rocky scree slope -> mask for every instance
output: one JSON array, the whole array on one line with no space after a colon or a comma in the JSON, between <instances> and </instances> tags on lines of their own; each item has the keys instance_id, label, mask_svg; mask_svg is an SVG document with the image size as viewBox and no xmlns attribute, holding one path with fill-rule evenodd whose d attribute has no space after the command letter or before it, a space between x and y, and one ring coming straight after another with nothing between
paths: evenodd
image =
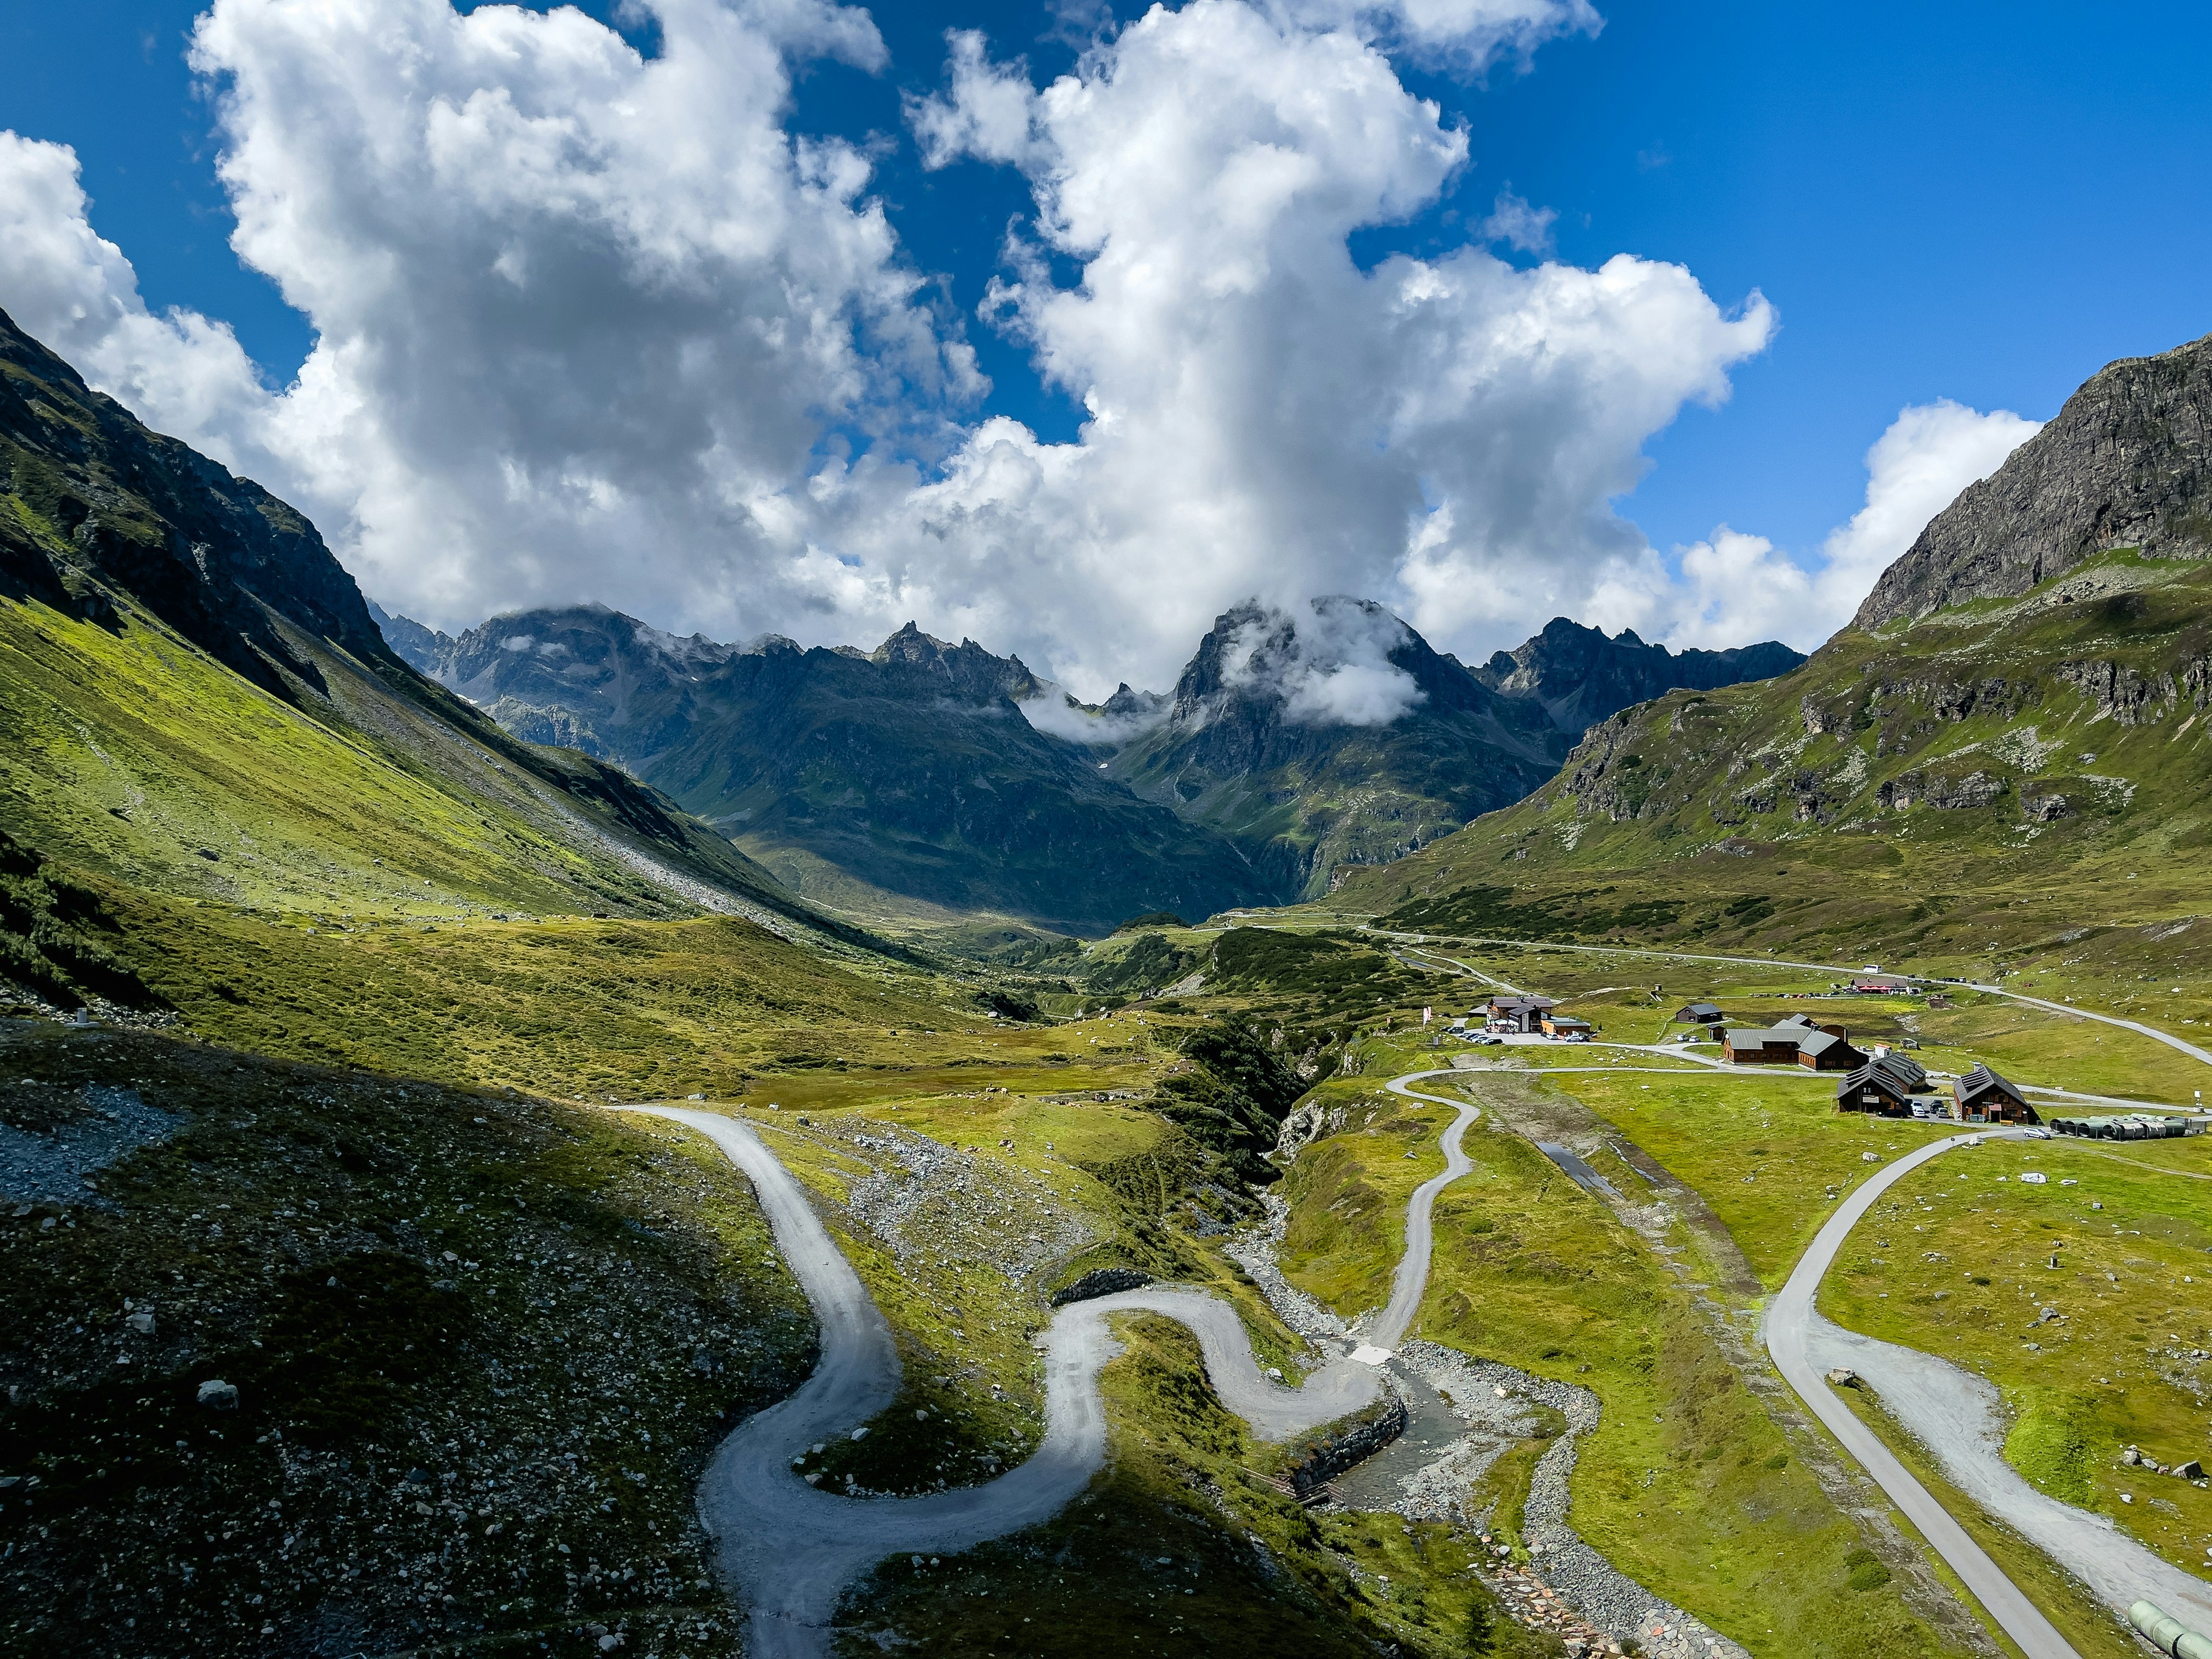
<instances>
[{"instance_id":1,"label":"rocky scree slope","mask_svg":"<svg viewBox=\"0 0 2212 1659\"><path fill-rule=\"evenodd\" d=\"M2212 335L2157 356L2114 362L2081 386L2051 422L2015 452L1992 477L1969 486L1881 576L1853 621L1868 631L1975 599L2015 598L2101 552L2125 547L2159 559L2212 558Z\"/></svg>"},{"instance_id":2,"label":"rocky scree slope","mask_svg":"<svg viewBox=\"0 0 2212 1659\"><path fill-rule=\"evenodd\" d=\"M9 1650L174 1656L375 1652L550 1640L557 1654L600 1652L596 1638L672 1659L730 1653L735 1632L691 1499L702 1468L731 1425L796 1388L810 1365L814 1326L740 1177L665 1133L623 1127L587 1109L258 1058L149 1035L0 1018L0 1622Z\"/></svg>"},{"instance_id":3,"label":"rocky scree slope","mask_svg":"<svg viewBox=\"0 0 2212 1659\"><path fill-rule=\"evenodd\" d=\"M0 777L13 804L11 828L44 853L152 890L248 901L270 884L400 902L406 890L462 885L524 908L668 914L736 908L815 924L812 910L727 843L615 766L525 743L392 654L358 590L307 521L262 489L143 425L0 314Z\"/></svg>"}]
</instances>

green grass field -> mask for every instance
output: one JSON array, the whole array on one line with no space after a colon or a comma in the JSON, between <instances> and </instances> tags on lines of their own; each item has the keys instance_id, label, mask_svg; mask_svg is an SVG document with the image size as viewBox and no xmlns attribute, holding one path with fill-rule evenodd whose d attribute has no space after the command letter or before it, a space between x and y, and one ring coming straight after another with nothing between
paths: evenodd
<instances>
[{"instance_id":1,"label":"green grass field","mask_svg":"<svg viewBox=\"0 0 2212 1659\"><path fill-rule=\"evenodd\" d=\"M2051 1494L2105 1516L2169 1559L2201 1572L2212 1537L2212 1492L2119 1465L2118 1451L2131 1443L2167 1465L2212 1455L2206 1403L2212 1364L2191 1356L2212 1346L2212 1139L2148 1143L1994 1142L1948 1154L1906 1176L1857 1227L1822 1290L1821 1310L1851 1328L1933 1353L1990 1378L2014 1413L2007 1459ZM2042 1308L2057 1307L2063 1317L2037 1324ZM2019 1179L2031 1170L2048 1176L2039 1186Z\"/></svg>"},{"instance_id":2,"label":"green grass field","mask_svg":"<svg viewBox=\"0 0 2212 1659\"><path fill-rule=\"evenodd\" d=\"M1581 1534L1629 1574L1761 1652L1926 1655L1948 1650L1889 1587L1852 1589L1850 1553L1863 1547L1856 1528L1830 1504L1758 1400L1743 1386L1681 1287L1636 1237L1488 1112L1465 1139L1476 1168L1438 1199L1431 1285L1413 1334L1594 1389L1605 1405L1602 1424L1583 1443L1573 1482L1573 1522ZM1291 1246L1310 1240L1310 1255L1285 1256L1291 1281L1345 1310L1377 1302L1397 1248L1395 1229L1359 1223L1381 1213L1381 1194L1411 1185L1417 1165L1380 1115L1301 1154L1315 1173L1293 1172ZM1496 1091L1534 1089L1534 1079L1474 1074L1422 1087L1466 1088L1479 1102ZM1375 1055L1370 1074L1391 1075L1389 1060ZM1432 1132L1442 1109L1421 1109Z\"/></svg>"},{"instance_id":3,"label":"green grass field","mask_svg":"<svg viewBox=\"0 0 2212 1659\"><path fill-rule=\"evenodd\" d=\"M1869 1152L1883 1163L1959 1126L1878 1118L1836 1111L1832 1076L1706 1073L1680 1076L1586 1073L1557 1079L1553 1084L1610 1121L1673 1175L1695 1189L1723 1223L1763 1285L1778 1289L1813 1236L1842 1198L1880 1167L1864 1160Z\"/></svg>"}]
</instances>

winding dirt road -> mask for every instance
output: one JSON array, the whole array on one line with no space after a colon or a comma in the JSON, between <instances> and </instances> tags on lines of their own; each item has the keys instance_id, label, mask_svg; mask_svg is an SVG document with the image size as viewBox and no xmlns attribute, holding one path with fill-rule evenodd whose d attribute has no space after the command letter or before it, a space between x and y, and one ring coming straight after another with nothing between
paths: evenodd
<instances>
[{"instance_id":1,"label":"winding dirt road","mask_svg":"<svg viewBox=\"0 0 2212 1659\"><path fill-rule=\"evenodd\" d=\"M1195 1288L1158 1285L1064 1306L1040 1339L1046 1370L1045 1436L1036 1454L1003 1477L982 1486L914 1498L855 1499L814 1488L793 1473L793 1458L814 1443L848 1434L890 1405L900 1389L901 1364L889 1326L794 1179L744 1121L682 1108L623 1108L682 1123L708 1137L750 1180L774 1235L821 1325L817 1368L792 1396L750 1417L720 1444L702 1478L698 1504L724 1574L747 1606L746 1653L753 1659L816 1659L832 1651L832 1618L847 1584L886 1556L946 1554L1048 1520L1080 1493L1104 1463L1108 1438L1097 1374L1121 1350L1107 1323L1114 1313L1149 1311L1179 1320L1198 1337L1209 1379L1220 1400L1264 1439L1283 1440L1364 1407L1380 1396L1379 1364L1409 1325L1425 1290L1431 1251L1430 1213L1438 1191L1471 1167L1459 1144L1478 1109L1406 1086L1449 1070L1408 1073L1385 1085L1398 1094L1454 1107L1458 1115L1439 1139L1448 1167L1414 1192L1408 1206L1406 1249L1389 1304L1365 1332L1360 1358L1335 1357L1293 1389L1269 1380L1258 1367L1242 1321L1228 1304Z\"/></svg>"}]
</instances>

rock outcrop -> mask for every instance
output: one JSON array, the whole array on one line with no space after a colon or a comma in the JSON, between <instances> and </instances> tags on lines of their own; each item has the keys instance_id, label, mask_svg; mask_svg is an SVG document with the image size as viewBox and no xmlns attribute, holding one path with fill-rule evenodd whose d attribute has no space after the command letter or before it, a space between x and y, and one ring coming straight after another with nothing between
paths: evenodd
<instances>
[{"instance_id":1,"label":"rock outcrop","mask_svg":"<svg viewBox=\"0 0 2212 1659\"><path fill-rule=\"evenodd\" d=\"M1470 672L1483 684L1505 696L1534 699L1557 729L1578 738L1596 724L1630 707L1676 690L1705 690L1783 675L1806 661L1804 655L1775 640L1720 651L1690 649L1678 653L1643 641L1631 629L1609 638L1602 631L1559 617L1512 653L1498 652Z\"/></svg>"},{"instance_id":2,"label":"rock outcrop","mask_svg":"<svg viewBox=\"0 0 2212 1659\"><path fill-rule=\"evenodd\" d=\"M393 661L360 592L309 522L284 502L174 439L154 433L0 312L0 495L21 505L0 514L0 597L36 599L88 620L114 626L118 598L125 594L218 660L283 698L295 699L301 684L320 690L321 674L305 652L283 635L284 623L372 664Z\"/></svg>"},{"instance_id":3,"label":"rock outcrop","mask_svg":"<svg viewBox=\"0 0 2212 1659\"><path fill-rule=\"evenodd\" d=\"M2132 547L2152 557L2212 558L2212 335L2158 356L2116 361L2080 387L2051 422L2014 453L1996 474L1968 487L1881 576L1853 621L1867 630L1972 599L2016 597L2105 550Z\"/></svg>"}]
</instances>

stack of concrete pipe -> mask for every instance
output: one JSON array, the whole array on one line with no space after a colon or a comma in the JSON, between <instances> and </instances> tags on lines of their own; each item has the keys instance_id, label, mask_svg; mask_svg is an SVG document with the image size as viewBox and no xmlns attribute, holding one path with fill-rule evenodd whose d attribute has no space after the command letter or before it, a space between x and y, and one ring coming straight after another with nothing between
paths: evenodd
<instances>
[{"instance_id":1,"label":"stack of concrete pipe","mask_svg":"<svg viewBox=\"0 0 2212 1659\"><path fill-rule=\"evenodd\" d=\"M2212 1659L2212 1638L2192 1630L2152 1603L2139 1600L2130 1607L2130 1617L2136 1628L2162 1652L2178 1659Z\"/></svg>"}]
</instances>

